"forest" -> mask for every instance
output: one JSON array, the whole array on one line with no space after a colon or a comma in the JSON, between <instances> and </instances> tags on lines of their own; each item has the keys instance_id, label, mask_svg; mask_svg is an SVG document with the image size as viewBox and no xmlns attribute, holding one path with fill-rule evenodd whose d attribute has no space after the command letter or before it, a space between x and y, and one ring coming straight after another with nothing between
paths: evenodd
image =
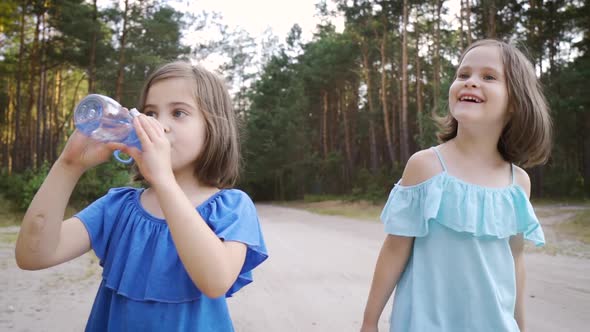
<instances>
[{"instance_id":1,"label":"forest","mask_svg":"<svg viewBox=\"0 0 590 332\"><path fill-rule=\"evenodd\" d=\"M550 106L554 129L553 153L547 164L527 170L532 180L532 198L583 199L590 196L590 96L585 85L590 77L590 10L587 0L410 0L388 1L349 0L317 1L316 9L319 22L311 40L302 39L302 28L295 24L283 41L271 33L258 37L226 25L219 13L192 14L175 9L168 1L146 0L103 1L91 0L5 0L0 3L0 187L4 196L26 208L73 129L72 114L76 103L89 93L107 94L125 106L135 106L145 77L160 64L180 58L198 63L216 55L224 60L215 70L227 80L242 127L243 171L238 185L258 200L290 200L313 196L335 196L382 201L401 174L406 161L416 151L436 144L436 127L433 117L447 113L447 96L462 49L477 39L494 38L515 44L532 60ZM76 190L80 201L92 201L112 186L130 185L130 168L114 161L87 172ZM212 28L218 31L214 39L197 32ZM336 17L344 18L344 29L337 29L333 22ZM183 38L190 34L201 38Z\"/></svg>"}]
</instances>

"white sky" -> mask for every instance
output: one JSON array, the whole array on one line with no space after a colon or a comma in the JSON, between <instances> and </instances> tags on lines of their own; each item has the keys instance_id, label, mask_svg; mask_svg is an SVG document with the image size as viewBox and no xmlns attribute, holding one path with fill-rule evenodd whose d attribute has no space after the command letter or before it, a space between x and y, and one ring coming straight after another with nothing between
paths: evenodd
<instances>
[{"instance_id":1,"label":"white sky","mask_svg":"<svg viewBox=\"0 0 590 332\"><path fill-rule=\"evenodd\" d=\"M165 0L169 4L180 11L186 11L199 12L204 10L210 12L219 12L223 17L223 21L231 27L242 27L255 37L262 34L269 26L273 31L283 42L291 27L297 23L302 27L303 39L310 41L319 19L316 15L315 5L320 0L199 0ZM460 0L448 0L444 2L445 7L450 8L450 15L454 15L460 7ZM344 22L342 17L332 19L332 23L336 26L337 31L342 31ZM328 0L328 9L335 9L335 4Z\"/></svg>"},{"instance_id":2,"label":"white sky","mask_svg":"<svg viewBox=\"0 0 590 332\"><path fill-rule=\"evenodd\" d=\"M291 28L296 22L301 26L303 40L310 41L319 19L316 15L315 5L320 0L189 0L163 0L162 2L167 4L182 12L191 12L197 14L203 11L210 12L216 12L222 15L222 22L233 28L240 27L249 32L252 37L259 37L266 29L270 27L282 43ZM460 6L460 0L445 0L443 6L450 8L451 16L455 14ZM99 7L104 7L118 1L122 8L124 0L98 0ZM344 22L342 17L332 19L332 23L336 26L337 31L342 31ZM332 1L327 0L329 9L334 9L335 5ZM129 0L133 2L138 0Z\"/></svg>"},{"instance_id":3,"label":"white sky","mask_svg":"<svg viewBox=\"0 0 590 332\"><path fill-rule=\"evenodd\" d=\"M198 14L204 11L209 13L216 12L222 16L221 22L227 25L231 31L238 28L243 28L254 38L259 39L267 29L271 28L274 35L278 37L280 43L284 43L287 34L293 25L297 23L302 29L302 39L310 42L320 18L316 16L316 4L320 0L163 0L162 2L167 4L181 12L189 12ZM214 40L219 38L214 27L207 30L207 26L203 31L198 32L188 31L183 32L184 36L183 44L194 47L194 40L210 39ZM456 14L460 6L460 0L446 0L443 5L451 10L445 19L448 23ZM342 17L330 18L337 31L342 31L344 22ZM118 1L123 8L123 0L98 0L99 7L104 7ZM219 60L213 54L206 62L213 61L210 65L203 63L207 67L216 67ZM328 9L335 9L335 4L328 0ZM453 24L458 26L458 21ZM133 2L138 0L129 0Z\"/></svg>"},{"instance_id":4,"label":"white sky","mask_svg":"<svg viewBox=\"0 0 590 332\"><path fill-rule=\"evenodd\" d=\"M254 37L262 34L269 26L282 42L292 26L296 23L302 27L303 39L310 40L312 35L319 20L315 15L316 11L315 6L316 0L250 0L246 1L240 0L198 0L194 1L186 0L167 0L168 4L179 10L183 10L197 12L203 11L212 12L217 12L221 14L225 23L231 27L241 27L247 31ZM332 23L341 28L343 22L340 18L337 22Z\"/></svg>"}]
</instances>

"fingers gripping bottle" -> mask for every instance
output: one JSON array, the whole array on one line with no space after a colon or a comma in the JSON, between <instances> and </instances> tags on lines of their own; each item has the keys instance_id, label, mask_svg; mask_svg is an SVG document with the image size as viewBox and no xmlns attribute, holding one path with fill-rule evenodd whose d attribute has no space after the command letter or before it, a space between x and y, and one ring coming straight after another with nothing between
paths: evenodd
<instances>
[{"instance_id":1,"label":"fingers gripping bottle","mask_svg":"<svg viewBox=\"0 0 590 332\"><path fill-rule=\"evenodd\" d=\"M97 94L90 94L80 101L75 109L74 116L74 122L77 129L85 135L101 142L117 142L141 149L141 144L137 136L132 122L133 118L141 114L134 108L128 111L121 106L118 102L106 96ZM133 158L125 159L120 158L120 150L116 150L113 155L117 160L123 163L128 164L132 162Z\"/></svg>"}]
</instances>

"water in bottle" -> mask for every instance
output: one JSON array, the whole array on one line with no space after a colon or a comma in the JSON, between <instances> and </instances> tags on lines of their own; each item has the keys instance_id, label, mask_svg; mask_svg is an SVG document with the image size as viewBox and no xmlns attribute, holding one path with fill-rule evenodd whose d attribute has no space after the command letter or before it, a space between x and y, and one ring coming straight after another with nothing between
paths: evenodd
<instances>
[{"instance_id":1,"label":"water in bottle","mask_svg":"<svg viewBox=\"0 0 590 332\"><path fill-rule=\"evenodd\" d=\"M139 115L139 112L135 109L128 111L114 100L106 96L97 94L91 94L82 99L76 107L74 114L74 122L77 129L85 135L102 142L118 142L141 149L141 145L134 129L132 121L135 116ZM115 156L117 160L124 162L129 162L132 160L122 160L119 156L119 151L115 151Z\"/></svg>"}]
</instances>

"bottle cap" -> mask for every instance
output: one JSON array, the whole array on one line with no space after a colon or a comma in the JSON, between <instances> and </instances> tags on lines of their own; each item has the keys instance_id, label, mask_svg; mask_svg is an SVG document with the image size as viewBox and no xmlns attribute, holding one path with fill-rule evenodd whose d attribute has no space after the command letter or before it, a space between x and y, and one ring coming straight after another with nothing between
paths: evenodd
<instances>
[{"instance_id":1,"label":"bottle cap","mask_svg":"<svg viewBox=\"0 0 590 332\"><path fill-rule=\"evenodd\" d=\"M131 114L132 118L134 118L140 115L141 113L135 108L133 108L129 110L130 116Z\"/></svg>"}]
</instances>

